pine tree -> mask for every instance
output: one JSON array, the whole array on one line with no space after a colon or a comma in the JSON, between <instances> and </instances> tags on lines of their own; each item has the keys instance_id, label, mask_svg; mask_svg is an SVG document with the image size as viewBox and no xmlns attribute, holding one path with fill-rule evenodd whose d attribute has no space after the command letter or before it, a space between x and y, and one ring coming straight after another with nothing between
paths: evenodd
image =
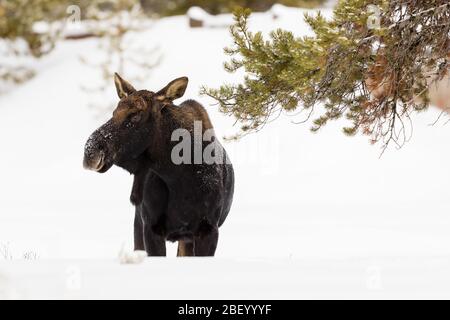
<instances>
[{"instance_id":1,"label":"pine tree","mask_svg":"<svg viewBox=\"0 0 450 320\"><path fill-rule=\"evenodd\" d=\"M244 68L246 75L242 83L222 86L218 89L203 88L202 93L210 96L216 100L222 112L235 116L243 125L238 137L245 133L261 129L268 121L281 112L291 112L295 110L307 110L309 115L315 115L311 131L317 131L330 121L345 117L350 123L343 129L348 136L360 133L370 136L372 142L382 141L385 148L391 141L401 145L407 140L405 127L412 113L424 110L429 106L428 92L432 84L448 76L450 65L450 3L446 0L345 0L338 3L331 20L325 19L320 13L314 16L305 15L305 19L314 32L314 36L298 38L288 31L274 30L267 41L260 32L253 33L248 30L248 22L251 12L247 9L240 9L235 12L235 24L230 28L234 45L224 50L233 58L225 64L226 71L233 72Z\"/></svg>"}]
</instances>

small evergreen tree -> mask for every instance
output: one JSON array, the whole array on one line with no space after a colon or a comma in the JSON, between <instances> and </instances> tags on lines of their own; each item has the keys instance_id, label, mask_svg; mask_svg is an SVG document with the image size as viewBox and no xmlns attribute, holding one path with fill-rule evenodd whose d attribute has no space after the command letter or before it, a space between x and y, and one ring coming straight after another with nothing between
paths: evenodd
<instances>
[{"instance_id":1,"label":"small evergreen tree","mask_svg":"<svg viewBox=\"0 0 450 320\"><path fill-rule=\"evenodd\" d=\"M314 32L315 36L297 38L290 32L282 30L273 31L270 35L270 40L265 40L260 32L253 33L248 30L249 9L240 9L235 12L235 24L230 28L234 46L224 49L232 58L224 67L231 73L243 68L246 73L243 83L223 86L218 89L203 88L202 93L210 96L218 102L222 112L235 116L243 125L241 134L261 129L273 117L284 111L291 112L298 109L307 110L310 115L315 111L320 113L313 122L312 130L317 131L329 121L345 117L351 122L344 129L345 134L352 135L360 132L369 136L372 142L382 141L385 147L393 141L400 145L407 140L405 126L412 112L420 112L429 106L428 91L432 83L448 76L450 65L449 59L450 45L450 3L446 0L345 0L338 3L332 20L328 21L320 13L315 16L305 16L306 21Z\"/></svg>"}]
</instances>

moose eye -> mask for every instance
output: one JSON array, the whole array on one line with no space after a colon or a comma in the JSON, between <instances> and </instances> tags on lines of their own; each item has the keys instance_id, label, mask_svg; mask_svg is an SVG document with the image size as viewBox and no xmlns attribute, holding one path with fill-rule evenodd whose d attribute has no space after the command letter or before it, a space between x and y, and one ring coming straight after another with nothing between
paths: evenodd
<instances>
[{"instance_id":1,"label":"moose eye","mask_svg":"<svg viewBox=\"0 0 450 320\"><path fill-rule=\"evenodd\" d=\"M131 117L131 121L134 123L136 123L140 121L141 119L141 114L139 113L140 114L136 114Z\"/></svg>"}]
</instances>

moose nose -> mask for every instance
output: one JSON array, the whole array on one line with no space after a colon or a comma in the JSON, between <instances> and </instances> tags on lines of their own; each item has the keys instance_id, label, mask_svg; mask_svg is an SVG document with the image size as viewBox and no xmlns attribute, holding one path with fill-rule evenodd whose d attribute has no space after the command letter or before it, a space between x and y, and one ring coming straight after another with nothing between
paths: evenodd
<instances>
[{"instance_id":1,"label":"moose nose","mask_svg":"<svg viewBox=\"0 0 450 320\"><path fill-rule=\"evenodd\" d=\"M91 137L86 144L84 152L83 167L88 170L100 171L104 165L105 161L105 147L103 143L96 141Z\"/></svg>"},{"instance_id":2,"label":"moose nose","mask_svg":"<svg viewBox=\"0 0 450 320\"><path fill-rule=\"evenodd\" d=\"M83 167L88 170L99 171L101 170L104 164L105 154L103 151L100 151L96 153L89 153L85 154L83 162Z\"/></svg>"}]
</instances>

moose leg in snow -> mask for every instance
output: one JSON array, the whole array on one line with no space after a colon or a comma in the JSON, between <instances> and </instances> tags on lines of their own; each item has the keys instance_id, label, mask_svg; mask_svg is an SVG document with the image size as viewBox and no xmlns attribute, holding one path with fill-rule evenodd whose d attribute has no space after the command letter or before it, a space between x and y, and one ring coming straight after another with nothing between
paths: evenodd
<instances>
[{"instance_id":1,"label":"moose leg in snow","mask_svg":"<svg viewBox=\"0 0 450 320\"><path fill-rule=\"evenodd\" d=\"M147 252L148 256L166 256L166 246L165 239L161 236L156 234L153 230L151 225L149 224L144 223L144 239L145 251Z\"/></svg>"},{"instance_id":2,"label":"moose leg in snow","mask_svg":"<svg viewBox=\"0 0 450 320\"><path fill-rule=\"evenodd\" d=\"M138 250L143 251L145 250L143 228L143 224L140 209L141 211L140 206L136 206L135 210L134 231L134 251Z\"/></svg>"},{"instance_id":3,"label":"moose leg in snow","mask_svg":"<svg viewBox=\"0 0 450 320\"><path fill-rule=\"evenodd\" d=\"M179 242L178 240L178 251L177 256L179 257L190 256L194 256L194 242L192 241L189 242L180 240Z\"/></svg>"},{"instance_id":4,"label":"moose leg in snow","mask_svg":"<svg viewBox=\"0 0 450 320\"><path fill-rule=\"evenodd\" d=\"M201 235L197 237L195 237L194 248L194 252L195 256L214 256L217 246L219 236L219 232L218 227L214 227L211 231L206 234Z\"/></svg>"}]
</instances>

